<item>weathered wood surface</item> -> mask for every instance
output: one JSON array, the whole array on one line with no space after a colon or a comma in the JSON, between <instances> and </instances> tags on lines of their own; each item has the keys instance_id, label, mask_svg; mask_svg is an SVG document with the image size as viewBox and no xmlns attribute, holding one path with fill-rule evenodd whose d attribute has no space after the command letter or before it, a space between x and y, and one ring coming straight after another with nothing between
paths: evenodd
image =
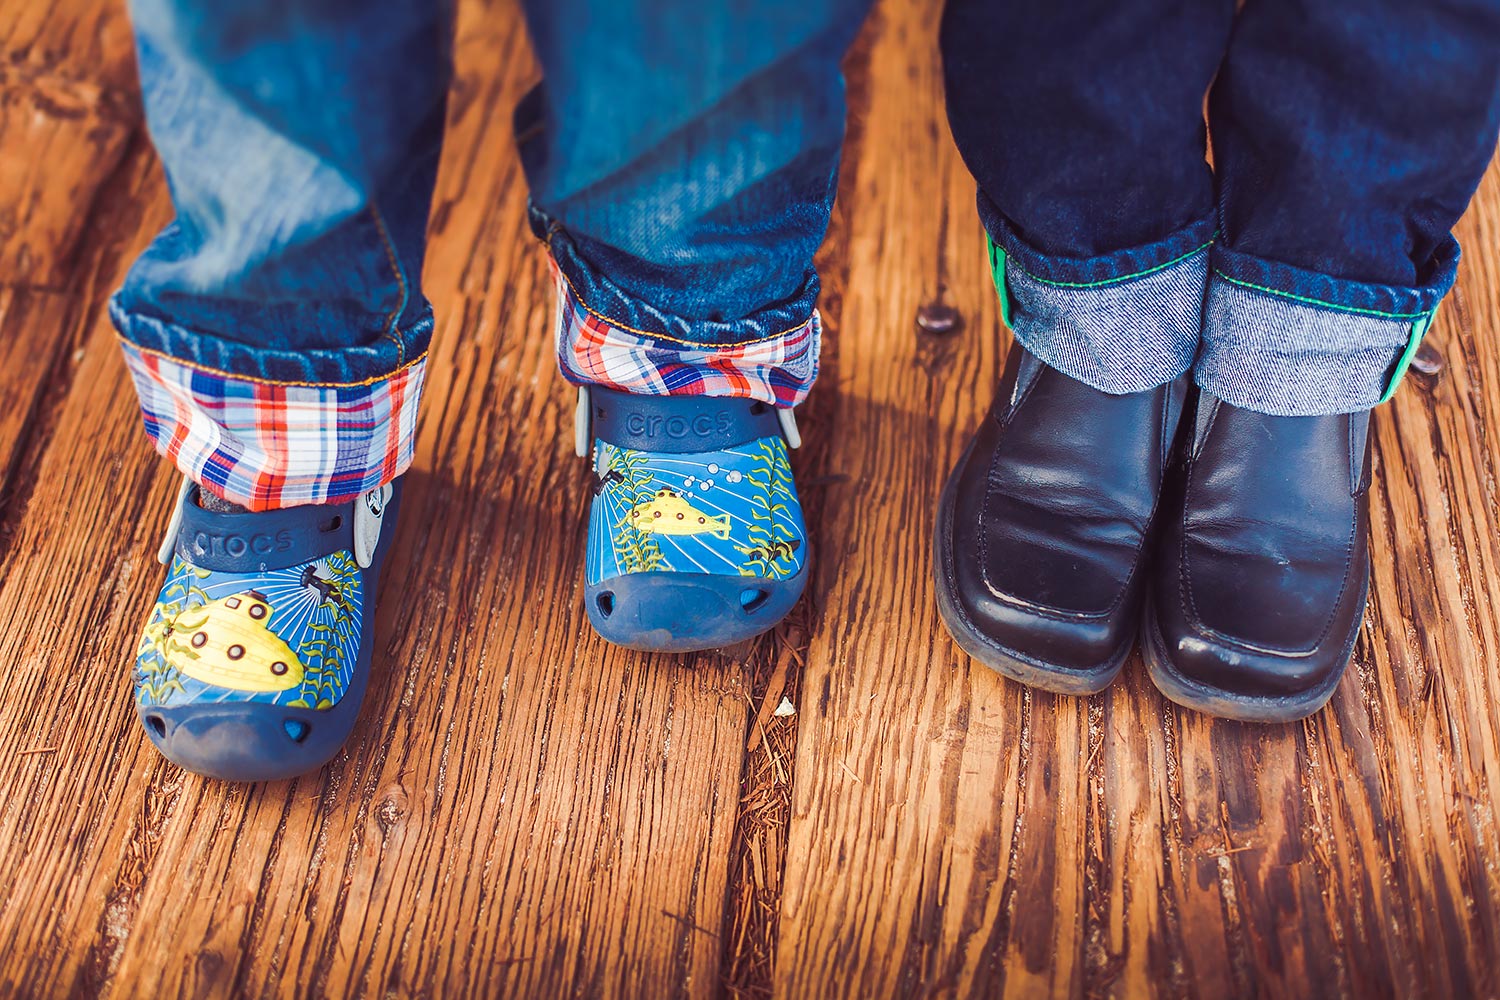
<instances>
[{"instance_id":1,"label":"weathered wood surface","mask_svg":"<svg viewBox=\"0 0 1500 1000\"><path fill-rule=\"evenodd\" d=\"M133 57L128 24L115 4L11 2L0 4L0 274L7 281L25 281L32 284L61 284L71 261L71 252L87 219L89 207L101 183L115 170L140 119L138 103L132 99Z\"/></svg>"},{"instance_id":2,"label":"weathered wood surface","mask_svg":"<svg viewBox=\"0 0 1500 1000\"><path fill-rule=\"evenodd\" d=\"M117 170L141 121L133 90L133 57L128 23L113 3L29 3L12 0L0 4L0 517L12 498L10 482L18 464L32 453L49 421L39 410L48 407L47 392L68 377L72 353L79 347L77 310L97 306L97 296L82 286L98 275L97 246L74 258L102 186ZM15 331L35 331L24 338Z\"/></svg>"},{"instance_id":3,"label":"weathered wood surface","mask_svg":"<svg viewBox=\"0 0 1500 1000\"><path fill-rule=\"evenodd\" d=\"M1330 707L1302 725L1267 729L1208 720L1165 703L1134 661L1113 691L1084 701L1030 694L969 663L944 634L933 610L927 544L939 484L987 402L1004 352L966 174L945 134L932 2L888 0L849 61L853 121L835 226L822 254L829 339L822 381L802 420L811 446L797 457L820 559L806 609L807 654L784 658L780 641L687 659L611 651L585 629L578 576L587 477L570 452L570 400L552 368L545 268L523 225L524 190L508 131L509 107L536 74L512 3L463 6L451 127L425 281L439 313L428 400L388 589L369 701L350 747L320 776L242 789L187 776L156 757L133 720L126 665L161 576L153 555L174 480L144 443L102 303L169 210L130 92L130 41L116 0L0 0L0 664L0 995L715 994L724 975L736 991L807 995L1500 996L1500 607L1500 486L1500 174L1493 173L1459 232L1467 250L1459 285L1431 336L1449 362L1440 378L1413 381L1376 422L1375 579L1371 612L1352 669ZM793 781L789 826L780 805L752 816L730 865L735 816L785 792L740 786L752 713L781 656L801 712L752 754L796 743L794 770L753 760L746 781ZM962 332L941 338L916 330L916 309L938 300L959 310ZM776 942L774 979L735 950L766 936ZM27 147L48 150L54 166L38 173Z\"/></svg>"},{"instance_id":4,"label":"weathered wood surface","mask_svg":"<svg viewBox=\"0 0 1500 1000\"><path fill-rule=\"evenodd\" d=\"M1376 421L1375 597L1353 665L1330 707L1299 726L1257 727L1205 719L1162 700L1133 659L1120 685L1087 701L1026 693L969 661L943 634L935 616L927 550L939 486L993 391L1002 353L966 175L944 132L931 5L889 2L876 14L865 153L845 168L850 277L843 301L830 467L850 477L831 489L817 530L823 556L816 587L825 614L815 619L802 695L794 806L780 926L777 985L782 994L1104 995L1496 995L1500 990L1500 741L1500 617L1495 469L1500 443L1500 175L1493 171L1460 234L1468 252L1459 287L1432 336L1450 364L1435 388L1416 379ZM916 332L915 310L942 294L966 318L967 334L947 341Z\"/></svg>"}]
</instances>

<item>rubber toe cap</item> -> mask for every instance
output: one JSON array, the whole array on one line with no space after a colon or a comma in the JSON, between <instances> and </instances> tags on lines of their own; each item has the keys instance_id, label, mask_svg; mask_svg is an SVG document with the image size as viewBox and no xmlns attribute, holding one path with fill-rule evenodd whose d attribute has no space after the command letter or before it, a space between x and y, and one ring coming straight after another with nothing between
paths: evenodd
<instances>
[{"instance_id":1,"label":"rubber toe cap","mask_svg":"<svg viewBox=\"0 0 1500 1000\"><path fill-rule=\"evenodd\" d=\"M807 575L806 570L786 580L679 573L642 573L613 577L587 589L586 601L589 618L596 631L608 641L633 649L682 652L721 647L758 636L784 618L804 590Z\"/></svg>"},{"instance_id":2,"label":"rubber toe cap","mask_svg":"<svg viewBox=\"0 0 1500 1000\"><path fill-rule=\"evenodd\" d=\"M191 705L172 709L154 707L137 709L150 740L172 762L204 776L235 781L268 781L295 777L315 770L328 761L347 738L349 726L329 714L262 704Z\"/></svg>"}]
</instances>

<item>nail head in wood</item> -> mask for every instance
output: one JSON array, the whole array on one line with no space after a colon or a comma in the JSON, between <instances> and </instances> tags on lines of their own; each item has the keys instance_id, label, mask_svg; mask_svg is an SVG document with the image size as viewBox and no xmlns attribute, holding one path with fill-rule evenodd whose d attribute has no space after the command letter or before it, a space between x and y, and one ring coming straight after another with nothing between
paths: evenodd
<instances>
[{"instance_id":1,"label":"nail head in wood","mask_svg":"<svg viewBox=\"0 0 1500 1000\"><path fill-rule=\"evenodd\" d=\"M1411 368L1418 373L1425 376L1432 377L1439 375L1444 370L1446 362L1441 352L1433 344L1424 342L1419 347L1411 362Z\"/></svg>"},{"instance_id":2,"label":"nail head in wood","mask_svg":"<svg viewBox=\"0 0 1500 1000\"><path fill-rule=\"evenodd\" d=\"M961 316L955 308L940 302L932 302L919 307L916 314L916 322L919 328L925 332L936 335L947 335L957 331L961 325Z\"/></svg>"}]
</instances>

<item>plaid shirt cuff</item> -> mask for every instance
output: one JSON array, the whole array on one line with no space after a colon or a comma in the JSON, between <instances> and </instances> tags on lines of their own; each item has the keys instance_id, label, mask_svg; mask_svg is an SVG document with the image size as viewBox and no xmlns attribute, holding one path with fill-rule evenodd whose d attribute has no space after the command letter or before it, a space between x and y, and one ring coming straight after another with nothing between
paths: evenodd
<instances>
[{"instance_id":1,"label":"plaid shirt cuff","mask_svg":"<svg viewBox=\"0 0 1500 1000\"><path fill-rule=\"evenodd\" d=\"M790 407L804 400L816 377L821 334L821 322L816 309L805 322L775 335L741 343L702 345L622 327L593 312L580 301L554 262L551 267L557 290L555 339L560 368L566 380L577 385L596 385L640 395L695 395L752 398L780 407Z\"/></svg>"},{"instance_id":2,"label":"plaid shirt cuff","mask_svg":"<svg viewBox=\"0 0 1500 1000\"><path fill-rule=\"evenodd\" d=\"M138 393L146 430L156 448L190 478L226 499L256 511L303 505L347 502L403 473L412 462L417 408L425 371L425 355L384 377L355 384L314 384L265 381L202 368L122 340L126 362Z\"/></svg>"}]
</instances>

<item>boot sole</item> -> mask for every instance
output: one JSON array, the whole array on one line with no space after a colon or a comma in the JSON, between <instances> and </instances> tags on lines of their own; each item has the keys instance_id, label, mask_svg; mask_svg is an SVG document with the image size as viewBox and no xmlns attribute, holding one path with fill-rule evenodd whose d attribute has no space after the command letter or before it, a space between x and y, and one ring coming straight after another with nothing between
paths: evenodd
<instances>
[{"instance_id":1,"label":"boot sole","mask_svg":"<svg viewBox=\"0 0 1500 1000\"><path fill-rule=\"evenodd\" d=\"M1288 723L1298 721L1317 712L1329 701L1336 690L1351 657L1363 620L1362 614L1344 647L1344 666L1320 686L1307 692L1275 697L1246 695L1229 692L1191 679L1180 673L1173 664L1157 625L1153 602L1148 599L1141 630L1143 656L1151 680L1162 694L1176 704L1213 716L1238 721L1264 723Z\"/></svg>"}]
</instances>

